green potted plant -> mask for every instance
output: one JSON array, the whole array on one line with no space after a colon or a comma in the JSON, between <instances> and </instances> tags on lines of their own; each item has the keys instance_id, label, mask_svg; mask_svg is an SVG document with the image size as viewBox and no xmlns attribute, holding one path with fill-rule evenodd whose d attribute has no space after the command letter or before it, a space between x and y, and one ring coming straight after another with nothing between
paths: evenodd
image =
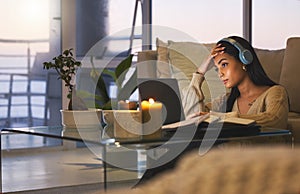
<instances>
[{"instance_id":1,"label":"green potted plant","mask_svg":"<svg viewBox=\"0 0 300 194\"><path fill-rule=\"evenodd\" d=\"M114 135L114 126L113 128L115 109L118 109L118 102L128 100L137 87L137 72L136 68L131 75L129 79L124 79L132 64L133 55L131 54L121 61L115 69L103 68L105 69L96 69L93 61L93 57L90 58L90 64L92 65L92 69L89 76L95 84L96 92L92 93L87 91L82 90L78 90L78 96L80 96L89 107L94 107L102 109L103 121L105 134L111 137L115 136ZM113 81L117 87L117 93L118 95L116 99L111 99L109 96L108 90L105 83L104 76L108 76L112 78ZM128 106L129 109L136 109L136 106ZM136 104L137 103L131 102L128 105Z\"/></svg>"},{"instance_id":2,"label":"green potted plant","mask_svg":"<svg viewBox=\"0 0 300 194\"><path fill-rule=\"evenodd\" d=\"M132 64L132 60L133 56L131 53L130 55L120 62L120 63L114 70L106 68L102 69L101 72L97 70L94 64L92 56L90 62L92 66L92 69L90 73L90 77L96 85L96 93L93 93L81 90L78 91L78 95L84 100L88 107L93 107L98 108L104 110L108 110L117 109L117 104L119 100L127 100L130 96L136 89L136 85L137 75L136 70L132 73L131 77L127 80L125 84L124 83L126 75L130 68ZM110 99L108 91L105 84L104 75L110 76L117 87L118 95L116 99Z\"/></svg>"},{"instance_id":3,"label":"green potted plant","mask_svg":"<svg viewBox=\"0 0 300 194\"><path fill-rule=\"evenodd\" d=\"M105 82L104 84L103 76L99 76L99 74L94 71L91 72L91 77L96 81L97 79L97 88L100 88L99 92L100 94L100 101L102 105L101 108L104 110L102 111L103 117L103 121L105 124L104 129L104 133L109 137L116 137L117 135L116 131L126 131L124 130L119 130L115 129L114 124L115 117L121 116L114 110L120 108L118 103L121 102L128 105L128 109L136 109L136 106L130 106L130 103L125 103L124 101L128 100L133 92L137 89L137 72L136 68L128 80L127 79L124 85L125 77L126 75L132 65L132 61L133 55L129 55L128 57L121 61L121 63L117 66L115 70L105 69L102 72L103 75L108 75L112 78L114 82L117 87L117 99L110 99L108 95L108 91L105 87ZM95 71L93 62L91 61L92 66ZM132 116L137 114L132 112ZM137 103L132 102L135 104ZM99 98L94 98L97 99Z\"/></svg>"},{"instance_id":4,"label":"green potted plant","mask_svg":"<svg viewBox=\"0 0 300 194\"><path fill-rule=\"evenodd\" d=\"M100 119L101 121L101 110L97 109L88 109L84 102L77 94L74 79L78 68L80 68L82 64L81 62L76 60L73 54L73 49L71 48L66 50L61 54L53 58L53 61L43 63L45 69L49 70L54 69L58 75L58 79L64 80L64 86L67 87L68 92L67 97L69 99L68 108L67 110L61 110L62 120L62 125L66 127L73 128L81 127L82 128L94 126L99 124Z\"/></svg>"},{"instance_id":5,"label":"green potted plant","mask_svg":"<svg viewBox=\"0 0 300 194\"><path fill-rule=\"evenodd\" d=\"M92 69L89 75L96 85L98 93L94 94L90 92L80 90L76 90L75 83L73 79L76 75L77 69L81 67L82 65L81 61L77 61L73 55L72 48L66 50L61 54L53 58L53 61L48 62L44 62L44 69L53 69L58 73L58 78L64 81L65 86L68 90L67 98L69 99L68 110L61 110L62 116L62 121L64 126L72 126L70 127L78 126L78 121L73 124L72 120L78 120L71 118L75 116L73 115L84 114L77 117L84 121L84 125L90 125L93 117L89 116L88 112L96 112L100 119L100 110L110 110L117 107L117 101L122 100L128 99L132 93L136 88L136 81L137 75L135 70L131 77L127 80L126 84L123 84L127 72L131 66L132 62L133 55L132 54L127 57L117 66L115 70L105 69L104 68L101 74L95 67L91 58ZM118 96L117 100L114 100L110 99L103 77L103 75L108 75L112 77L114 81L118 88Z\"/></svg>"}]
</instances>

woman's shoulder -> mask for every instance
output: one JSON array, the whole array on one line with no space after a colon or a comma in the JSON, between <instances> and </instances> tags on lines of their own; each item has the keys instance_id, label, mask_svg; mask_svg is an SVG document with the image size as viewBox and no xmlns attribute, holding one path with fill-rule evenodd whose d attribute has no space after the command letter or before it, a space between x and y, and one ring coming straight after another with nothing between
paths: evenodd
<instances>
[{"instance_id":1,"label":"woman's shoulder","mask_svg":"<svg viewBox=\"0 0 300 194\"><path fill-rule=\"evenodd\" d=\"M284 86L280 85L274 85L270 87L267 91L277 91L286 92L286 90Z\"/></svg>"},{"instance_id":2,"label":"woman's shoulder","mask_svg":"<svg viewBox=\"0 0 300 194\"><path fill-rule=\"evenodd\" d=\"M266 91L266 95L271 95L280 96L284 95L287 96L287 92L284 86L280 85L275 85L273 86L272 86Z\"/></svg>"}]
</instances>

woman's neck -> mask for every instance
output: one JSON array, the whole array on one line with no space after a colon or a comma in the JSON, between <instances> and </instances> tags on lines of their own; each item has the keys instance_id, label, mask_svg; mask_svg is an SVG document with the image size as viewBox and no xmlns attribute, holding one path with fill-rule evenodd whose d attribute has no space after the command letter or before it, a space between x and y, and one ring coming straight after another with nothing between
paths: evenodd
<instances>
[{"instance_id":1,"label":"woman's neck","mask_svg":"<svg viewBox=\"0 0 300 194\"><path fill-rule=\"evenodd\" d=\"M243 98L247 99L251 101L256 99L258 97L265 91L270 87L268 86L258 86L256 85L252 82L247 82L243 84L240 84L238 87L240 93L240 97Z\"/></svg>"}]
</instances>

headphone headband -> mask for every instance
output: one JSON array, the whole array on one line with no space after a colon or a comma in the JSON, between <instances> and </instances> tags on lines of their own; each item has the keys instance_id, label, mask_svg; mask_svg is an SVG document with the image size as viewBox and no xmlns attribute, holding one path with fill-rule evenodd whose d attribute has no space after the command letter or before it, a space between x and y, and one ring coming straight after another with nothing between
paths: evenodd
<instances>
[{"instance_id":1,"label":"headphone headband","mask_svg":"<svg viewBox=\"0 0 300 194\"><path fill-rule=\"evenodd\" d=\"M224 41L229 43L234 46L234 47L238 49L239 53L239 58L242 63L246 65L250 64L250 62L251 64L253 60L253 56L252 54L249 50L244 48L240 43L235 40L231 38L224 38L220 41Z\"/></svg>"}]
</instances>

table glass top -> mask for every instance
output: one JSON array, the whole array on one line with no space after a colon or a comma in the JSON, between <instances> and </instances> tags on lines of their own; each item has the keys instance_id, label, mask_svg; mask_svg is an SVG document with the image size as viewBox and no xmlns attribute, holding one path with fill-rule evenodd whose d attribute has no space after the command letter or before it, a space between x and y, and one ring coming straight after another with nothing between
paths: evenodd
<instances>
[{"instance_id":1,"label":"table glass top","mask_svg":"<svg viewBox=\"0 0 300 194\"><path fill-rule=\"evenodd\" d=\"M117 142L124 144L142 143L159 142L163 142L171 140L176 141L185 141L195 139L203 141L204 140L203 135L195 138L196 134L186 135L181 135L186 132L171 136L164 133L161 138L147 138L143 137L137 138L112 138L107 136L104 131L100 128L91 128L71 129L67 129L62 126L39 126L35 127L13 128L5 128L0 131L3 133L20 133L36 135L46 137L63 139L77 141L89 143L104 144L114 144ZM245 138L256 136L265 136L288 135L291 133L289 130L282 130L271 128L265 128L260 130L257 134L250 134L243 136L243 135L218 137L219 140L224 140L232 138L242 138L247 137Z\"/></svg>"}]
</instances>

